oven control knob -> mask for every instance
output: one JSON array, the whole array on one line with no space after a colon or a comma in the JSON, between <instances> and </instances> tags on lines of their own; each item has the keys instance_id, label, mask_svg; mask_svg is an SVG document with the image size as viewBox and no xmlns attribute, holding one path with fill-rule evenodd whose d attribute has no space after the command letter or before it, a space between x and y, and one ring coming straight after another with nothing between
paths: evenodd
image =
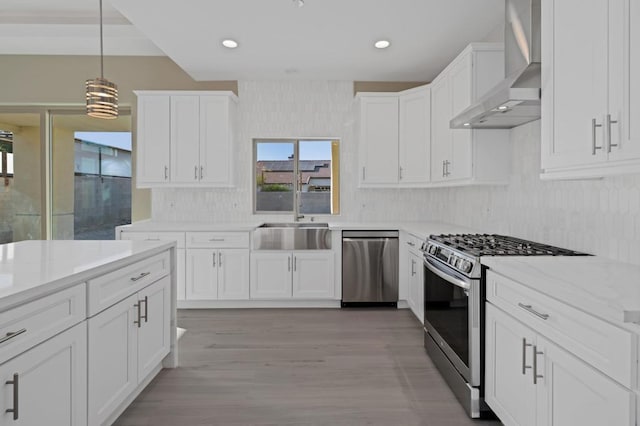
<instances>
[{"instance_id":1,"label":"oven control knob","mask_svg":"<svg viewBox=\"0 0 640 426\"><path fill-rule=\"evenodd\" d=\"M434 245L430 245L428 248L428 252L431 254L435 255L436 251L437 251L437 247Z\"/></svg>"},{"instance_id":2,"label":"oven control knob","mask_svg":"<svg viewBox=\"0 0 640 426\"><path fill-rule=\"evenodd\" d=\"M473 266L471 262L467 260L464 260L461 267L462 271L467 272L467 273L471 271L472 267Z\"/></svg>"}]
</instances>

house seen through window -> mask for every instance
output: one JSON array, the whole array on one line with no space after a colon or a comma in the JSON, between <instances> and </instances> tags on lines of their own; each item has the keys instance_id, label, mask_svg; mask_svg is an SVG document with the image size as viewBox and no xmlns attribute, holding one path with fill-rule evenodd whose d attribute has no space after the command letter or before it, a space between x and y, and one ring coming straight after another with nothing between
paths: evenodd
<instances>
[{"instance_id":1,"label":"house seen through window","mask_svg":"<svg viewBox=\"0 0 640 426\"><path fill-rule=\"evenodd\" d=\"M256 213L273 212L289 212L297 214L339 214L339 142L335 140L282 139L284 140L254 140L255 186L255 197L254 204Z\"/></svg>"}]
</instances>

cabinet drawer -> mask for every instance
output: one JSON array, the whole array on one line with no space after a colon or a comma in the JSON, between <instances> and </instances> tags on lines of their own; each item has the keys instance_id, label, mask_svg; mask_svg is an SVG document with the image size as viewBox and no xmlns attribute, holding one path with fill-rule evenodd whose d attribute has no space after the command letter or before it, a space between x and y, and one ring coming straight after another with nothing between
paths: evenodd
<instances>
[{"instance_id":1,"label":"cabinet drawer","mask_svg":"<svg viewBox=\"0 0 640 426\"><path fill-rule=\"evenodd\" d=\"M137 232L123 231L120 235L120 240L136 240L159 241L175 241L177 244L177 248L185 248L185 232Z\"/></svg>"},{"instance_id":2,"label":"cabinet drawer","mask_svg":"<svg viewBox=\"0 0 640 426\"><path fill-rule=\"evenodd\" d=\"M94 279L88 280L88 316L92 316L136 292L162 277L170 273L170 256L168 251L154 256L124 267L116 271L108 273Z\"/></svg>"},{"instance_id":3,"label":"cabinet drawer","mask_svg":"<svg viewBox=\"0 0 640 426\"><path fill-rule=\"evenodd\" d=\"M0 313L0 335L5 341L0 344L0 363L5 361L84 320L86 316L86 284L82 283L75 286ZM7 335L13 333L13 338Z\"/></svg>"},{"instance_id":4,"label":"cabinet drawer","mask_svg":"<svg viewBox=\"0 0 640 426\"><path fill-rule=\"evenodd\" d=\"M631 387L636 373L635 342L633 335L629 332L549 297L492 271L487 272L487 300L511 314L563 348L627 387Z\"/></svg>"},{"instance_id":5,"label":"cabinet drawer","mask_svg":"<svg viewBox=\"0 0 640 426\"><path fill-rule=\"evenodd\" d=\"M422 256L421 252L419 251L421 246L424 241L424 240L421 239L411 234L407 234L407 239L406 243L409 250L413 253L418 256Z\"/></svg>"},{"instance_id":6,"label":"cabinet drawer","mask_svg":"<svg viewBox=\"0 0 640 426\"><path fill-rule=\"evenodd\" d=\"M186 243L188 248L249 248L249 232L186 232Z\"/></svg>"}]
</instances>

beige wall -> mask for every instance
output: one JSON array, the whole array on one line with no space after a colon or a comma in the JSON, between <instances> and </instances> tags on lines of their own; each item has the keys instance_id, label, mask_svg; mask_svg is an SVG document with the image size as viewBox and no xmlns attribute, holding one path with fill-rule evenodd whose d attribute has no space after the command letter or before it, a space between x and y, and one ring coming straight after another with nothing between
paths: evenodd
<instances>
[{"instance_id":1,"label":"beige wall","mask_svg":"<svg viewBox=\"0 0 640 426\"><path fill-rule=\"evenodd\" d=\"M84 82L99 75L99 56L45 56L23 55L0 55L0 105L38 105L84 105ZM237 81L196 82L172 61L166 57L117 57L105 57L104 63L105 77L118 85L120 106L132 106L133 115L132 120L134 163L135 168L135 96L132 90L155 90L166 89L189 90L231 90L238 94ZM147 190L139 190L134 187L132 191L132 221L149 218L151 214L151 192ZM39 169L39 164L34 164L34 168Z\"/></svg>"}]
</instances>

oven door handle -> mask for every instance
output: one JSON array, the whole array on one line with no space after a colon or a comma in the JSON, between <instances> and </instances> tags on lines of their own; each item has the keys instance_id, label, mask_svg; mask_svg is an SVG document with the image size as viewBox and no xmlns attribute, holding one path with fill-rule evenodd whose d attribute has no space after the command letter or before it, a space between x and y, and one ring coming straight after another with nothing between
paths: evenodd
<instances>
[{"instance_id":1,"label":"oven door handle","mask_svg":"<svg viewBox=\"0 0 640 426\"><path fill-rule=\"evenodd\" d=\"M424 259L424 264L430 271L438 276L443 279L453 284L466 290L470 290L471 287L469 283L467 283L462 280L456 278L439 269L436 264L433 263L427 258Z\"/></svg>"}]
</instances>

